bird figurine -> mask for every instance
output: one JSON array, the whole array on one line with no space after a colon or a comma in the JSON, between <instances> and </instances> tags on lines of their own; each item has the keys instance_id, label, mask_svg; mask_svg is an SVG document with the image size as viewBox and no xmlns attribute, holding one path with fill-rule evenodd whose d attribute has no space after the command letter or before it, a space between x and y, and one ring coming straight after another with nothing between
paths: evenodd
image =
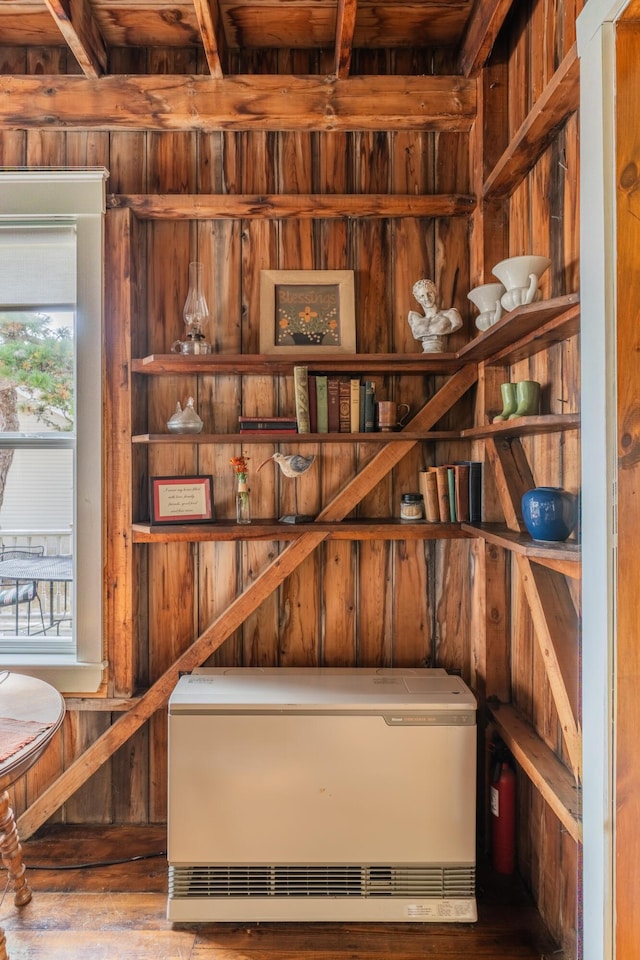
<instances>
[{"instance_id":1,"label":"bird figurine","mask_svg":"<svg viewBox=\"0 0 640 960\"><path fill-rule=\"evenodd\" d=\"M315 463L316 455L304 456L298 454L286 455L275 453L258 466L257 472L270 461L274 461L279 467L283 475L294 480L294 503L295 513L282 516L278 519L284 523L298 523L309 522L313 519L311 516L298 514L297 479L305 473Z\"/></svg>"}]
</instances>

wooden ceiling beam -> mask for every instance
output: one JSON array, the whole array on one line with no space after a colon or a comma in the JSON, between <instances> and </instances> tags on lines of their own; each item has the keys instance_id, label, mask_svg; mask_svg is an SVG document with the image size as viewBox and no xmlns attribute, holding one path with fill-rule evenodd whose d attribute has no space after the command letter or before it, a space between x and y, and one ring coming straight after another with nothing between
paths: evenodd
<instances>
[{"instance_id":1,"label":"wooden ceiling beam","mask_svg":"<svg viewBox=\"0 0 640 960\"><path fill-rule=\"evenodd\" d=\"M97 79L106 72L108 59L106 46L87 0L45 0L46 5L59 28L66 42L86 77L92 79Z\"/></svg>"},{"instance_id":2,"label":"wooden ceiling beam","mask_svg":"<svg viewBox=\"0 0 640 960\"><path fill-rule=\"evenodd\" d=\"M469 19L461 45L458 57L458 69L461 75L468 77L477 76L487 62L504 21L511 7L513 0L477 0L472 13Z\"/></svg>"},{"instance_id":3,"label":"wooden ceiling beam","mask_svg":"<svg viewBox=\"0 0 640 960\"><path fill-rule=\"evenodd\" d=\"M223 79L222 61L226 54L224 40L224 32L222 27L219 0L193 0L196 15L202 39L205 54L209 68L210 74L214 79Z\"/></svg>"},{"instance_id":4,"label":"wooden ceiling beam","mask_svg":"<svg viewBox=\"0 0 640 960\"><path fill-rule=\"evenodd\" d=\"M232 194L204 195L171 194L166 196L148 195L110 195L107 202L110 209L129 208L139 219L274 219L294 217L298 220L343 218L350 219L399 218L414 217L419 218L469 216L475 205L475 198L468 195L347 194L297 195L283 194L253 195Z\"/></svg>"},{"instance_id":5,"label":"wooden ceiling beam","mask_svg":"<svg viewBox=\"0 0 640 960\"><path fill-rule=\"evenodd\" d=\"M358 0L338 0L336 27L335 54L335 62L334 73L337 78L343 80L347 78L349 74L353 46Z\"/></svg>"},{"instance_id":6,"label":"wooden ceiling beam","mask_svg":"<svg viewBox=\"0 0 640 960\"><path fill-rule=\"evenodd\" d=\"M325 77L306 77L263 75L234 76L219 80L204 76L161 75L155 76L121 75L94 80L72 76L22 76L0 75L0 127L7 129L107 130L114 129L162 131L219 130L287 131L422 130L468 132L476 111L476 81L457 77L390 77L364 76L334 81Z\"/></svg>"}]
</instances>

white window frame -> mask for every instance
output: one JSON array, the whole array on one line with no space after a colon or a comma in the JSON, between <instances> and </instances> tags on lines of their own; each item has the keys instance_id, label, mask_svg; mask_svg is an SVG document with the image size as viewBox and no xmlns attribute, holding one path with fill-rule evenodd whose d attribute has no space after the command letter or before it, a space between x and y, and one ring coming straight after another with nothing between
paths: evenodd
<instances>
[{"instance_id":1,"label":"white window frame","mask_svg":"<svg viewBox=\"0 0 640 960\"><path fill-rule=\"evenodd\" d=\"M75 654L46 653L0 654L1 665L13 671L38 677L51 683L64 693L95 693L102 684L105 666L103 648L102 397L104 220L107 171L103 168L79 168L66 170L22 169L0 170L0 222L61 217L74 219L77 230L77 352L76 409L77 451L74 484L74 506L75 548L74 554Z\"/></svg>"}]
</instances>

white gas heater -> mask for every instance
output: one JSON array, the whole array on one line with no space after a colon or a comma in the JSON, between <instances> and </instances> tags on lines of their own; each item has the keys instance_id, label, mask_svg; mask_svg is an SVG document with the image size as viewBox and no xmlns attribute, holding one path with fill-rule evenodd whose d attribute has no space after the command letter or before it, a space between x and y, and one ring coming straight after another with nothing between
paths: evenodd
<instances>
[{"instance_id":1,"label":"white gas heater","mask_svg":"<svg viewBox=\"0 0 640 960\"><path fill-rule=\"evenodd\" d=\"M168 919L179 922L232 921L475 921L476 700L461 679L442 670L338 668L204 668L180 679L169 702L168 858L169 862Z\"/></svg>"}]
</instances>

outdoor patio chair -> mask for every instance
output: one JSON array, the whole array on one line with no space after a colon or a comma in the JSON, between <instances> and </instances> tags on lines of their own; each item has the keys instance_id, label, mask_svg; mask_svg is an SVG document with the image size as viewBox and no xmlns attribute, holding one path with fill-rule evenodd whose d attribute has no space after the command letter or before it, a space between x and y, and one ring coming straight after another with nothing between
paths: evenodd
<instances>
[{"instance_id":1,"label":"outdoor patio chair","mask_svg":"<svg viewBox=\"0 0 640 960\"><path fill-rule=\"evenodd\" d=\"M27 603L27 634L31 633L30 627L31 615L31 605L34 600L38 600L43 635L46 631L43 610L37 587L37 581L27 581L5 578L0 580L0 608L15 605L16 611L15 617L16 629L16 635L19 631L19 604ZM24 559L32 557L41 557L44 553L44 546L37 547L3 548L0 552L0 562L16 559Z\"/></svg>"}]
</instances>

